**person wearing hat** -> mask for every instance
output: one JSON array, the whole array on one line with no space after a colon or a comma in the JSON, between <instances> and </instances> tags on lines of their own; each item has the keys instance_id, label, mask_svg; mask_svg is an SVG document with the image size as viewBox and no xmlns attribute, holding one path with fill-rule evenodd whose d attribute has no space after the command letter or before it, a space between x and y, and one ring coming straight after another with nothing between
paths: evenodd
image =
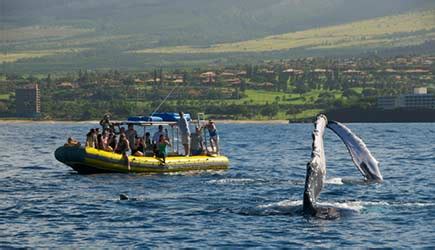
<instances>
[{"instance_id":1,"label":"person wearing hat","mask_svg":"<svg viewBox=\"0 0 435 250\"><path fill-rule=\"evenodd\" d=\"M100 122L100 124L102 127L102 131L104 131L112 126L112 123L110 121L110 116L109 114L105 114L103 118Z\"/></svg>"}]
</instances>

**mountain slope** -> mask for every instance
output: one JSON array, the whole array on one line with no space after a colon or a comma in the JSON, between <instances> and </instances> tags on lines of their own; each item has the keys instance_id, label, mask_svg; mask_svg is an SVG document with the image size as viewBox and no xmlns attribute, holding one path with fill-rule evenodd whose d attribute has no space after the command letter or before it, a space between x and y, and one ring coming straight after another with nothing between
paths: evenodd
<instances>
[{"instance_id":1,"label":"mountain slope","mask_svg":"<svg viewBox=\"0 0 435 250\"><path fill-rule=\"evenodd\" d=\"M114 68L135 69L160 65L185 65L215 62L227 62L259 60L263 58L312 55L311 51L315 51L315 55L337 55L345 53L357 53L380 49L419 45L434 40L435 13L424 9L435 9L435 1L428 0L238 0L47 0L0 0L1 15L0 58L3 71L28 70L34 71L65 70L83 68Z\"/></svg>"},{"instance_id":2,"label":"mountain slope","mask_svg":"<svg viewBox=\"0 0 435 250\"><path fill-rule=\"evenodd\" d=\"M426 8L435 5L434 1L426 0L310 0L194 0L40 0L0 0L2 11L0 21L5 29L27 26L69 26L95 30L92 36L115 35L140 35L150 38L154 42L143 42L147 46L181 45L186 44L205 45L220 42L231 42L256 38L271 35L339 24L364 19L396 14L400 12Z\"/></svg>"},{"instance_id":3,"label":"mountain slope","mask_svg":"<svg viewBox=\"0 0 435 250\"><path fill-rule=\"evenodd\" d=\"M215 44L205 48L200 48L192 46L181 46L147 49L136 51L138 53L223 53L248 52L262 52L284 50L297 48L312 49L322 49L356 47L370 47L374 48L389 47L396 47L420 44L430 40L435 40L435 9L431 10L415 12L394 16L390 16L340 25L283 34L265 37L265 38L232 43Z\"/></svg>"}]
</instances>

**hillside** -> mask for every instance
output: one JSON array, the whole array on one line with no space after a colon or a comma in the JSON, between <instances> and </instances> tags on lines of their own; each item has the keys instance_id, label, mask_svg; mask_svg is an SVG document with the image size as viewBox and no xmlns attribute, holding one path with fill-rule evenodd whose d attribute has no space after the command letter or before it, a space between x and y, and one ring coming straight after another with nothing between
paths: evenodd
<instances>
[{"instance_id":1,"label":"hillside","mask_svg":"<svg viewBox=\"0 0 435 250\"><path fill-rule=\"evenodd\" d=\"M33 71L72 70L80 68L109 68L136 69L158 65L178 66L219 62L240 62L275 57L290 56L282 52L292 49L291 55L305 56L310 54L309 50L315 51L316 55L347 53L357 46L359 52L376 48L387 48L421 44L426 41L433 40L433 11L421 11L422 9L435 8L435 2L428 0L369 0L365 1L353 0L213 0L130 0L126 1L104 0L0 0L2 12L0 19L1 26L0 47L1 51L0 60L3 71ZM401 13L412 11L403 23ZM390 21L384 16L393 16ZM226 52L222 54L214 52Z\"/></svg>"},{"instance_id":2,"label":"hillside","mask_svg":"<svg viewBox=\"0 0 435 250\"><path fill-rule=\"evenodd\" d=\"M367 0L363 1L355 0L213 0L206 1L200 0L128 0L124 1L102 0L0 0L2 11L0 19L3 29L34 26L43 26L47 28L62 26L70 26L76 28L90 28L94 30L92 36L121 35L126 35L151 38L152 42L144 42L151 45L181 45L188 44L205 45L220 42L231 42L325 26L340 24L358 20L385 16L418 9L424 9L435 5L431 0Z\"/></svg>"},{"instance_id":3,"label":"hillside","mask_svg":"<svg viewBox=\"0 0 435 250\"><path fill-rule=\"evenodd\" d=\"M385 17L362 21L354 22L347 24L295 32L279 35L269 36L264 38L232 43L215 44L204 48L200 48L193 46L181 46L147 49L136 51L136 53L183 53L187 54L196 53L224 53L247 52L262 52L284 50L298 48L315 49L349 48L356 47L360 49L364 47L368 48L397 47L422 44L427 41L435 40L435 9L425 11L413 12L405 14Z\"/></svg>"}]
</instances>

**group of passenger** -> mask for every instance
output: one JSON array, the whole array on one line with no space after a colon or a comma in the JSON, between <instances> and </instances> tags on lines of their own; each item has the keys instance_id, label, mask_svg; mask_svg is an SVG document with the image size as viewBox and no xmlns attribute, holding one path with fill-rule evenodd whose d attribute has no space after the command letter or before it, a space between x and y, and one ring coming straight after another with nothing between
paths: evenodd
<instances>
[{"instance_id":1,"label":"group of passenger","mask_svg":"<svg viewBox=\"0 0 435 250\"><path fill-rule=\"evenodd\" d=\"M205 154L208 150L205 145L204 139L202 135L202 131L205 127L208 130L210 139L211 152L215 152L219 155L219 139L217 129L215 123L211 120L204 126L199 126L199 125L195 127L195 133L190 134L189 124L183 112L179 112L180 118L177 124L180 130L181 134L181 140L184 147L185 156L194 155L200 155Z\"/></svg>"},{"instance_id":2,"label":"group of passenger","mask_svg":"<svg viewBox=\"0 0 435 250\"><path fill-rule=\"evenodd\" d=\"M127 130L118 124L110 122L110 117L106 114L100 122L102 129L101 134L99 128L93 128L86 134L86 147L91 147L110 152L114 152L123 155L127 162L128 167L130 168L130 163L128 159L128 154L136 156L143 156L145 155L158 157L164 163L168 154L168 148L172 146L167 129L164 129L162 125L158 125L158 131L151 137L150 133L146 132L143 136L138 136L137 132L134 128L133 124L128 124ZM207 128L209 133L212 152L219 153L218 136L215 123L210 120L204 127L198 126L195 127L195 133L190 133L189 124L183 112L179 112L180 118L177 123L181 136L181 143L183 144L185 156L196 155L202 155L208 152L205 145L204 139L202 135L202 129Z\"/></svg>"}]
</instances>

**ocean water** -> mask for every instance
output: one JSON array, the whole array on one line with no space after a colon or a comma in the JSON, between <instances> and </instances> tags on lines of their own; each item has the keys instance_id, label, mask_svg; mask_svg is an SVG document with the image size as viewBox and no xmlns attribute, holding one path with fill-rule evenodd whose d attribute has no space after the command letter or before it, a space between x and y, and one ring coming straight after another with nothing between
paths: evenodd
<instances>
[{"instance_id":1,"label":"ocean water","mask_svg":"<svg viewBox=\"0 0 435 250\"><path fill-rule=\"evenodd\" d=\"M343 143L330 130L325 133L325 147L327 163L327 177L325 186L320 196L320 203L348 209L350 213L336 220L324 220L305 217L300 214L305 178L306 164L310 158L312 124L218 124L222 151L230 158L231 169L219 172L192 172L180 174L147 175L141 174L109 174L79 175L67 166L56 161L53 154L55 149L63 144L69 135L83 141L85 133L96 124L79 123L27 124L0 123L0 247L141 247L198 247L263 247L342 247L387 247L396 248L435 247L435 124L347 124L351 129L363 139L372 153L380 162L380 168L385 180L382 184L367 185L360 183L362 177L353 164ZM129 195L130 200L119 200L120 193Z\"/></svg>"}]
</instances>

